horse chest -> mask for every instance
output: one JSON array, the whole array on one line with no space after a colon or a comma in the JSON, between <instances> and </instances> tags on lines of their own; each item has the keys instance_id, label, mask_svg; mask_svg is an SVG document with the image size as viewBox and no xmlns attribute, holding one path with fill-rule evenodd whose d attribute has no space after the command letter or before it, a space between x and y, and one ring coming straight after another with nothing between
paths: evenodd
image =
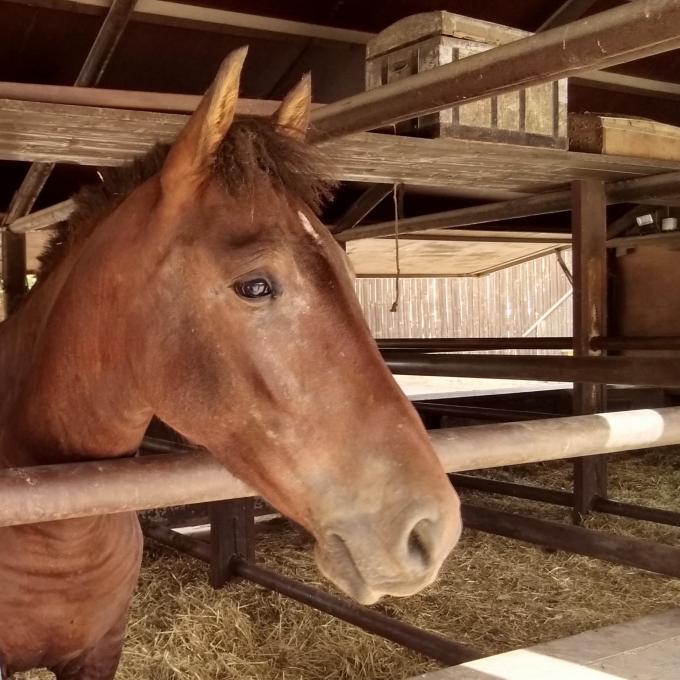
<instances>
[{"instance_id":1,"label":"horse chest","mask_svg":"<svg viewBox=\"0 0 680 680\"><path fill-rule=\"evenodd\" d=\"M0 627L0 657L8 668L15 670L40 666L51 666L78 655L99 641L125 615L138 574L142 541L136 516L123 514L93 519L90 528L64 522L47 525L44 531L39 527L22 527L1 529L0 578L4 586L0 591L0 621L11 621L13 625Z\"/></svg>"}]
</instances>

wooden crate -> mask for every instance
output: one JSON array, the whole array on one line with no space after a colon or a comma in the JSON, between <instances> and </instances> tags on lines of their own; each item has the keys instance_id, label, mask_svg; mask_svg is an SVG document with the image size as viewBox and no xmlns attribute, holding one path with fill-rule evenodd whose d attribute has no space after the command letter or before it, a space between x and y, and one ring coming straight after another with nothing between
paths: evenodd
<instances>
[{"instance_id":1,"label":"wooden crate","mask_svg":"<svg viewBox=\"0 0 680 680\"><path fill-rule=\"evenodd\" d=\"M592 153L640 157L676 161L680 161L680 127L665 124L645 119L593 114L572 114L569 119L569 138L571 150Z\"/></svg>"},{"instance_id":2,"label":"wooden crate","mask_svg":"<svg viewBox=\"0 0 680 680\"><path fill-rule=\"evenodd\" d=\"M422 116L397 125L398 133L434 137L452 137L556 148L567 148L567 80L563 80L531 87ZM377 35L367 44L366 87L371 89L531 35L524 31L443 11L417 14L400 20Z\"/></svg>"}]
</instances>

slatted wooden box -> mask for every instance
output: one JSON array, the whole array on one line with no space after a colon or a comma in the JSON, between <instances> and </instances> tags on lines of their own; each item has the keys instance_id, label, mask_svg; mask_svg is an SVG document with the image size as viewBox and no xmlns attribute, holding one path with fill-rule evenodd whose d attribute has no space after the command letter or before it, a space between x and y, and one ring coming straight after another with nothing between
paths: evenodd
<instances>
[{"instance_id":1,"label":"slatted wooden box","mask_svg":"<svg viewBox=\"0 0 680 680\"><path fill-rule=\"evenodd\" d=\"M401 123L397 127L398 133L435 137L452 137L556 148L567 148L567 80L535 86L510 93L458 106ZM367 45L366 76L366 88L371 89L531 35L524 31L443 11L418 14L402 19L375 36Z\"/></svg>"}]
</instances>

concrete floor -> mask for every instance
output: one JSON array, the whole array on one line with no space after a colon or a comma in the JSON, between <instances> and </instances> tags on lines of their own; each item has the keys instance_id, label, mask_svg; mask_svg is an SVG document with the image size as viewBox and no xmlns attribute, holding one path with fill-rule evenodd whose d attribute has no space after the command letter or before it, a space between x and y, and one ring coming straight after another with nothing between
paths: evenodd
<instances>
[{"instance_id":1,"label":"concrete floor","mask_svg":"<svg viewBox=\"0 0 680 680\"><path fill-rule=\"evenodd\" d=\"M667 612L612 626L529 648L517 650L420 676L410 680L680 680L680 609L674 609Z\"/></svg>"}]
</instances>

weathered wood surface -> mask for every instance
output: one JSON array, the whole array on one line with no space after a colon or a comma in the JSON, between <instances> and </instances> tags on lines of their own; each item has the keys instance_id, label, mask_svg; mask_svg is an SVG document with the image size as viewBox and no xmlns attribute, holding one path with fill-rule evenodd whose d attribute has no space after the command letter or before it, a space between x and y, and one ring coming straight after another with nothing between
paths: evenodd
<instances>
[{"instance_id":1,"label":"weathered wood surface","mask_svg":"<svg viewBox=\"0 0 680 680\"><path fill-rule=\"evenodd\" d=\"M645 0L610 9L585 19L482 52L428 71L421 71L407 80L402 80L340 100L315 112L312 118L315 127L312 134L321 138L338 137L395 123L462 104L515 91L528 85L534 86L586 72L595 68L604 68L677 49L680 44L680 7L676 0Z\"/></svg>"},{"instance_id":2,"label":"weathered wood surface","mask_svg":"<svg viewBox=\"0 0 680 680\"><path fill-rule=\"evenodd\" d=\"M418 139L364 132L324 144L338 177L344 180L383 183L403 182L414 185L494 191L499 190L523 193L534 193L563 186L576 179L593 177L608 180L638 177L680 170L680 162L577 153L553 149L525 147L457 139ZM106 166L120 165L147 151L157 142L172 142L186 120L186 115L6 100L0 100L0 160L59 162Z\"/></svg>"},{"instance_id":3,"label":"weathered wood surface","mask_svg":"<svg viewBox=\"0 0 680 680\"><path fill-rule=\"evenodd\" d=\"M569 144L571 150L592 153L641 157L680 161L680 127L659 123L651 120L590 114L572 114L569 118Z\"/></svg>"},{"instance_id":4,"label":"weathered wood surface","mask_svg":"<svg viewBox=\"0 0 680 680\"><path fill-rule=\"evenodd\" d=\"M569 246L571 239L552 234L507 234L492 232L487 234L471 231L456 231L442 234L440 229L432 237L416 234L400 239L399 254L401 276L407 277L456 276L478 276L536 258ZM379 238L347 242L347 251L357 276L368 277L392 277L396 275L396 259L394 238Z\"/></svg>"},{"instance_id":5,"label":"weathered wood surface","mask_svg":"<svg viewBox=\"0 0 680 680\"><path fill-rule=\"evenodd\" d=\"M556 148L567 148L567 79L522 87L512 92L458 105L433 113L404 120L396 126L399 133L431 137L450 137ZM531 35L525 31L444 11L434 11L417 14L400 20L380 33L367 44L366 89L370 90L492 49L496 46L522 39Z\"/></svg>"},{"instance_id":6,"label":"weathered wood surface","mask_svg":"<svg viewBox=\"0 0 680 680\"><path fill-rule=\"evenodd\" d=\"M607 284L606 241L607 225L605 184L597 180L581 181L574 182L572 189L572 223L573 249L572 256L574 357L602 356L602 352L591 348L592 338L606 335ZM578 458L574 463L574 520L579 524L592 507L595 497L607 497L607 462L604 456ZM574 414L579 415L606 411L606 386L600 383L582 382L574 384L573 399Z\"/></svg>"}]
</instances>

